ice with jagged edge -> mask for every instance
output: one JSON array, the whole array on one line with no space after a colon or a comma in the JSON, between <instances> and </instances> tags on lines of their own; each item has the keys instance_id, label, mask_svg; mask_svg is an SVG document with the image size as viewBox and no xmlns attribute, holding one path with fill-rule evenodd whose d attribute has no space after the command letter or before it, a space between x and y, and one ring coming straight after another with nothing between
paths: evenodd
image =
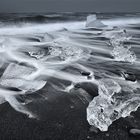
<instances>
[{"instance_id":1,"label":"ice with jagged edge","mask_svg":"<svg viewBox=\"0 0 140 140\"><path fill-rule=\"evenodd\" d=\"M103 24L101 20L97 19L97 16L95 15L90 15L87 17L86 26L87 27L89 27L100 28L107 26Z\"/></svg>"},{"instance_id":2,"label":"ice with jagged edge","mask_svg":"<svg viewBox=\"0 0 140 140\"><path fill-rule=\"evenodd\" d=\"M26 94L26 92L33 92L38 90L44 87L46 83L46 81L40 80L29 80L25 77L29 77L34 71L34 69L29 67L24 66L12 63L6 68L6 69L3 74L0 80L0 87L4 87L2 88L0 88L0 104L4 103L5 101L9 101L8 102L13 108L19 112L26 114L30 117L32 118L36 117L35 114L34 114L25 107L24 104L20 103L16 98L16 95ZM9 91L7 87L11 88L15 88L19 90L16 91Z\"/></svg>"},{"instance_id":3,"label":"ice with jagged edge","mask_svg":"<svg viewBox=\"0 0 140 140\"><path fill-rule=\"evenodd\" d=\"M80 56L83 56L84 50L79 47L74 47L73 45L69 44L70 40L66 37L61 37L53 41L52 42L50 45L50 47L49 45L47 51L45 54L45 50L41 51L42 50L33 52L32 51L30 52L29 53L30 56L35 58L38 59L42 59L46 57L48 59L46 60L56 58L57 62L58 60L63 61L71 60L76 60L82 57Z\"/></svg>"},{"instance_id":4,"label":"ice with jagged edge","mask_svg":"<svg viewBox=\"0 0 140 140\"><path fill-rule=\"evenodd\" d=\"M118 47L114 47L113 51L111 53L112 55L115 59L117 61L130 62L131 63L135 62L136 58L136 56L134 52L132 51L130 51L130 47L116 46Z\"/></svg>"},{"instance_id":5,"label":"ice with jagged edge","mask_svg":"<svg viewBox=\"0 0 140 140\"><path fill-rule=\"evenodd\" d=\"M58 57L61 59L59 60L66 61L64 60L75 59L73 60L80 58L81 58L81 57L83 54L83 50L78 47L74 47L74 46L68 44L68 43L64 45L62 43L65 43L70 41L66 38L58 38L53 44L51 48L50 46L49 53L51 57ZM61 42L61 45L60 43Z\"/></svg>"},{"instance_id":6,"label":"ice with jagged edge","mask_svg":"<svg viewBox=\"0 0 140 140\"><path fill-rule=\"evenodd\" d=\"M41 88L46 84L46 82L42 80L43 81L39 80L28 80L25 78L32 74L35 70L32 68L24 66L22 66L15 64L11 63L13 64L9 64L9 65L3 74L0 80L0 85L7 87L13 87L17 88L26 92L26 91L30 91L33 92L40 89Z\"/></svg>"},{"instance_id":7,"label":"ice with jagged edge","mask_svg":"<svg viewBox=\"0 0 140 140\"><path fill-rule=\"evenodd\" d=\"M50 52L51 56L57 56L55 57L59 56L61 60L65 60L71 58L77 58L81 56L82 52L82 50L77 48L74 48L70 46L71 47L64 47L60 46L62 47L56 47L58 48L53 47Z\"/></svg>"},{"instance_id":8,"label":"ice with jagged edge","mask_svg":"<svg viewBox=\"0 0 140 140\"><path fill-rule=\"evenodd\" d=\"M118 82L114 80L106 78L99 80L98 91L99 95L92 100L89 105L87 109L87 119L90 125L92 125L98 128L102 131L107 131L109 126L113 123L112 122L120 118L120 117L124 117L129 116L131 112L137 110L140 104L140 96L138 92L139 84L134 82L135 83L129 83L126 81L120 81Z\"/></svg>"},{"instance_id":9,"label":"ice with jagged edge","mask_svg":"<svg viewBox=\"0 0 140 140\"><path fill-rule=\"evenodd\" d=\"M120 32L114 33L111 37L110 42L113 47L113 49L111 53L115 60L118 61L128 62L132 63L136 61L136 56L134 52L130 50L131 48L131 46L126 46L122 43L125 41L127 41L131 39L131 37L126 34L124 30L122 32L120 29Z\"/></svg>"}]
</instances>

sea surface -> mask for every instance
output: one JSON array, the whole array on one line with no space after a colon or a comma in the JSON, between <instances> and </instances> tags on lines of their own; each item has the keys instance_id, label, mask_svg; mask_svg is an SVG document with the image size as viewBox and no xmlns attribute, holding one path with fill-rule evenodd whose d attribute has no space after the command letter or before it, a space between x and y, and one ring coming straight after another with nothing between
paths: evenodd
<instances>
[{"instance_id":1,"label":"sea surface","mask_svg":"<svg viewBox=\"0 0 140 140\"><path fill-rule=\"evenodd\" d=\"M121 14L81 13L54 13L46 14L0 14L0 109L2 104L8 102L13 109L25 115L31 119L42 120L46 117L42 109L51 111L50 106L56 104L65 96L71 97L61 106L63 111L68 104L72 110L75 106L80 107L79 103L87 105L86 109L84 108L86 119L90 125L100 129L102 131L108 131L109 126L116 120L122 117L124 118L130 115L131 112L137 110L140 104L140 14L138 13ZM91 15L95 18L89 27L86 23L87 16Z\"/></svg>"}]
</instances>

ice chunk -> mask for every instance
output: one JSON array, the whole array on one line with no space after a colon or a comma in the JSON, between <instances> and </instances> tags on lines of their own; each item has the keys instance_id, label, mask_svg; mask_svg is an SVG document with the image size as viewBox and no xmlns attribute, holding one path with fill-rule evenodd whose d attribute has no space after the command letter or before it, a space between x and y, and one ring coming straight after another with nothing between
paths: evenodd
<instances>
[{"instance_id":1,"label":"ice chunk","mask_svg":"<svg viewBox=\"0 0 140 140\"><path fill-rule=\"evenodd\" d=\"M140 129L132 128L134 129L130 129L129 133L133 135L140 135Z\"/></svg>"},{"instance_id":2,"label":"ice chunk","mask_svg":"<svg viewBox=\"0 0 140 140\"><path fill-rule=\"evenodd\" d=\"M28 52L31 57L38 59L41 59L46 56L44 55L47 55L47 52L44 50L40 50L36 51L32 51Z\"/></svg>"},{"instance_id":3,"label":"ice chunk","mask_svg":"<svg viewBox=\"0 0 140 140\"><path fill-rule=\"evenodd\" d=\"M120 92L121 88L120 85L113 80L108 79L104 79L100 81L99 82L99 87L98 93L99 91L99 96L95 97L90 103L87 109L87 119L90 125L92 125L98 128L102 131L107 131L108 127L112 122L111 118L109 117L113 114L112 109L113 111L111 103L113 99L111 97L116 93Z\"/></svg>"},{"instance_id":4,"label":"ice chunk","mask_svg":"<svg viewBox=\"0 0 140 140\"><path fill-rule=\"evenodd\" d=\"M122 46L116 46L118 47L114 47L113 51L111 53L112 55L115 59L117 61L129 62L132 63L136 61L136 56L134 52L129 50L129 49L127 46L126 48Z\"/></svg>"},{"instance_id":5,"label":"ice chunk","mask_svg":"<svg viewBox=\"0 0 140 140\"><path fill-rule=\"evenodd\" d=\"M105 25L98 19L97 19L96 15L89 15L87 18L86 27L105 27L107 25Z\"/></svg>"},{"instance_id":6,"label":"ice chunk","mask_svg":"<svg viewBox=\"0 0 140 140\"><path fill-rule=\"evenodd\" d=\"M103 79L99 81L99 88L98 86L99 90L99 95L104 96L106 96L108 98L113 96L115 94L113 93L117 93L120 92L121 88L119 84L113 80L111 79Z\"/></svg>"},{"instance_id":7,"label":"ice chunk","mask_svg":"<svg viewBox=\"0 0 140 140\"><path fill-rule=\"evenodd\" d=\"M46 83L45 81L31 80L27 80L28 76L30 76L33 72L34 74L35 70L33 68L20 65L14 64L10 64L5 71L0 80L0 85L7 87L13 87L26 91L33 91L31 92L38 90L42 88Z\"/></svg>"},{"instance_id":8,"label":"ice chunk","mask_svg":"<svg viewBox=\"0 0 140 140\"><path fill-rule=\"evenodd\" d=\"M33 117L37 117L29 111L24 105L17 100L15 96L19 94L24 94L29 91L29 92L33 92L38 90L42 88L46 83L46 81L39 80L35 79L28 80L28 78L31 74L35 72L35 69L28 66L28 67L23 65L13 64L11 62L3 74L0 80L0 86L3 88L0 88L0 104L6 101L8 101L8 102L15 110L28 115L28 116L32 118ZM15 90L12 90L13 89Z\"/></svg>"},{"instance_id":9,"label":"ice chunk","mask_svg":"<svg viewBox=\"0 0 140 140\"><path fill-rule=\"evenodd\" d=\"M87 18L87 24L88 24L93 21L97 20L97 19L96 15L89 15Z\"/></svg>"},{"instance_id":10,"label":"ice chunk","mask_svg":"<svg viewBox=\"0 0 140 140\"><path fill-rule=\"evenodd\" d=\"M80 58L83 54L83 50L77 47L69 46L68 45L62 46L58 46L56 45L52 47L49 52L52 57L59 57L60 59L60 60L64 61L69 59L72 60L76 60Z\"/></svg>"},{"instance_id":11,"label":"ice chunk","mask_svg":"<svg viewBox=\"0 0 140 140\"><path fill-rule=\"evenodd\" d=\"M113 47L113 49L111 53L115 60L118 61L128 62L132 63L136 61L136 56L134 52L130 50L131 48L131 46L126 46L122 43L131 39L131 37L127 35L125 30L121 30L118 32L114 32L114 35L113 33L110 39L110 42Z\"/></svg>"},{"instance_id":12,"label":"ice chunk","mask_svg":"<svg viewBox=\"0 0 140 140\"><path fill-rule=\"evenodd\" d=\"M131 112L136 110L139 107L140 97L138 89L136 89L140 86L136 83L130 84L129 85L126 81L122 82L119 81L119 83L113 80L109 79L103 79L99 81L99 89L98 91L99 95L92 100L89 105L87 109L87 119L90 125L92 125L98 128L102 131L107 131L109 126L113 123L112 122L121 117L125 117L129 115L130 115Z\"/></svg>"}]
</instances>

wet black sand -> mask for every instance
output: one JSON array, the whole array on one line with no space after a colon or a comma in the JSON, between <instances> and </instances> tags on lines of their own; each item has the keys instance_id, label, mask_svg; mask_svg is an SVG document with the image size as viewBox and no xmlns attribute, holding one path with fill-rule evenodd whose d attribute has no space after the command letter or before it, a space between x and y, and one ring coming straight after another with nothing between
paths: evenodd
<instances>
[{"instance_id":1,"label":"wet black sand","mask_svg":"<svg viewBox=\"0 0 140 140\"><path fill-rule=\"evenodd\" d=\"M114 122L109 128L108 132L102 132L98 131L98 133L92 132L88 123L86 120L86 109L88 105L88 102L83 102L75 93L71 94L67 94L62 92L58 92L54 90L52 92L48 91L47 87L45 87L36 94L32 94L30 98L37 98L35 102L29 104L27 108L32 108L38 115L40 113L39 120L29 118L25 115L16 111L7 103L2 104L0 107L0 140L139 140L140 136L134 136L129 134L129 128L140 128L140 109L134 113L131 114L135 117L128 117L124 119L122 118ZM45 90L49 96L47 100L42 100L41 94L46 94Z\"/></svg>"}]
</instances>

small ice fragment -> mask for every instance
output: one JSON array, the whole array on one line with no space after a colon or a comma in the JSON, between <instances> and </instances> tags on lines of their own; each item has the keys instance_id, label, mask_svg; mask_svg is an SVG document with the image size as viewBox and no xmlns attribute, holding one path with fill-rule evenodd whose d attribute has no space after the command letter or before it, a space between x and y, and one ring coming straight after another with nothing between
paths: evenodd
<instances>
[{"instance_id":1,"label":"small ice fragment","mask_svg":"<svg viewBox=\"0 0 140 140\"><path fill-rule=\"evenodd\" d=\"M28 52L31 57L38 59L42 58L44 55L45 54L40 51L37 52Z\"/></svg>"},{"instance_id":2,"label":"small ice fragment","mask_svg":"<svg viewBox=\"0 0 140 140\"><path fill-rule=\"evenodd\" d=\"M74 106L72 105L69 107L72 109L74 109Z\"/></svg>"},{"instance_id":3,"label":"small ice fragment","mask_svg":"<svg viewBox=\"0 0 140 140\"><path fill-rule=\"evenodd\" d=\"M97 128L93 126L90 127L90 132L98 133L99 132L98 128Z\"/></svg>"},{"instance_id":4,"label":"small ice fragment","mask_svg":"<svg viewBox=\"0 0 140 140\"><path fill-rule=\"evenodd\" d=\"M130 129L129 133L133 135L140 135L140 129L137 129L133 128L135 129Z\"/></svg>"}]
</instances>

